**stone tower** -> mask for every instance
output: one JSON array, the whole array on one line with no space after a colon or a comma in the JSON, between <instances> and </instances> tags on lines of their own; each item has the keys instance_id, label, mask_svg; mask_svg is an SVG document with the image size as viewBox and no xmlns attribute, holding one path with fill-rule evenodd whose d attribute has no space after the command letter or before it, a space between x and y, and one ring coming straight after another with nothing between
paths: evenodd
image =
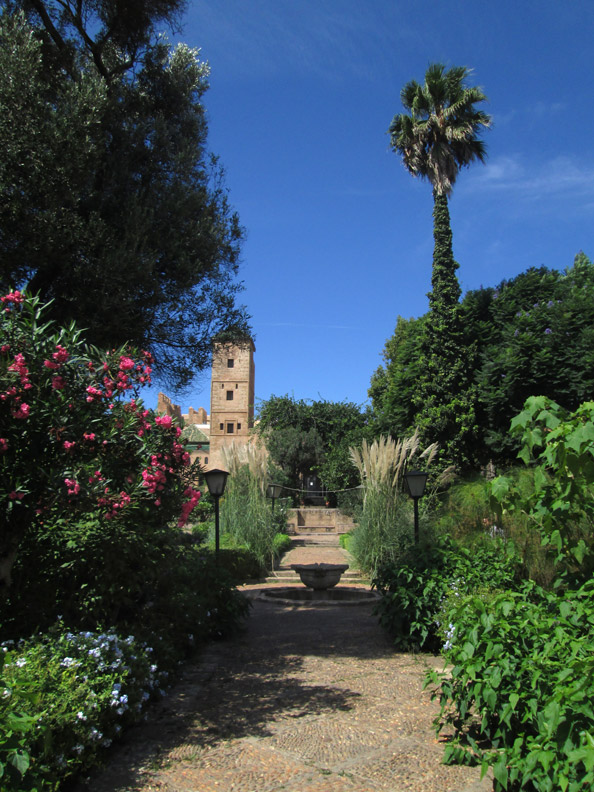
<instances>
[{"instance_id":1,"label":"stone tower","mask_svg":"<svg viewBox=\"0 0 594 792\"><path fill-rule=\"evenodd\" d=\"M255 372L254 359L255 345L249 340L231 343L216 342L213 349L211 385L210 432L210 453L209 468L223 467L220 451L221 447L230 445L234 441L236 445L248 443L250 430L253 426L254 418L254 392Z\"/></svg>"}]
</instances>

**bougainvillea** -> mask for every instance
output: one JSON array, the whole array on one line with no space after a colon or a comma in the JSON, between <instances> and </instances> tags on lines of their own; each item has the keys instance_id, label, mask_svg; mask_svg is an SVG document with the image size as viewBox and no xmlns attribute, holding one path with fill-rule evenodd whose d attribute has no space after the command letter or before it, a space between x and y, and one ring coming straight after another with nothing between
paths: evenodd
<instances>
[{"instance_id":1,"label":"bougainvillea","mask_svg":"<svg viewBox=\"0 0 594 792\"><path fill-rule=\"evenodd\" d=\"M5 309L0 313L0 505L4 527L0 540L0 591L10 586L10 574L23 536L46 529L59 519L112 521L130 518L145 525L184 524L200 495L191 485L197 475L180 438L181 429L168 416L159 417L144 407L137 394L141 386L150 383L152 355L125 348L103 351L87 346L75 324L63 329L43 321L44 309L36 299L15 291L0 298Z\"/></svg>"}]
</instances>

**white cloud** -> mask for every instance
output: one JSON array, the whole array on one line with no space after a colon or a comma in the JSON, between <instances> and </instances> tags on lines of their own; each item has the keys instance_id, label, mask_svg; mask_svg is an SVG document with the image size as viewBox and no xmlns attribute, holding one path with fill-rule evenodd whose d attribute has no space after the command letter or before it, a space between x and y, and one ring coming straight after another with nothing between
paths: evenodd
<instances>
[{"instance_id":1,"label":"white cloud","mask_svg":"<svg viewBox=\"0 0 594 792\"><path fill-rule=\"evenodd\" d=\"M575 205L576 201L586 207L594 198L594 165L577 161L567 156L558 156L539 163L529 163L518 155L495 158L482 168L478 167L471 171L466 179L460 180L459 190L461 194L493 193L508 194L510 198L527 201L547 199L552 200L564 199ZM589 203L584 204L585 198Z\"/></svg>"}]
</instances>

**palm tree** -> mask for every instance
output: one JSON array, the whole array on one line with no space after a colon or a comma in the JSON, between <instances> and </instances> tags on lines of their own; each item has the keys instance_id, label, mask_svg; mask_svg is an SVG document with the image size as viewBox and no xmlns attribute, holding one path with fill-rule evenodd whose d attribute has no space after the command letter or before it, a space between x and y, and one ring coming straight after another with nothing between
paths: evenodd
<instances>
[{"instance_id":1,"label":"palm tree","mask_svg":"<svg viewBox=\"0 0 594 792\"><path fill-rule=\"evenodd\" d=\"M471 71L466 67L453 67L447 71L443 64L431 64L427 70L423 86L413 80L405 85L401 93L401 102L411 115L404 113L394 116L389 129L392 149L401 155L405 166L413 176L425 177L431 182L435 195L449 195L461 168L478 159L484 163L486 152L483 142L477 137L483 127L489 127L491 123L490 116L474 107L477 103L486 101L486 96L479 87L465 87L464 82Z\"/></svg>"},{"instance_id":2,"label":"palm tree","mask_svg":"<svg viewBox=\"0 0 594 792\"><path fill-rule=\"evenodd\" d=\"M432 290L429 296L430 311L426 322L423 342L424 372L415 394L416 425L420 427L425 440L437 440L448 460L467 465L475 424L474 407L475 396L472 381L472 350L466 346L459 308L460 288L456 274L458 266L453 257L451 224L448 207L448 199L460 169L477 160L484 162L487 150L477 135L491 124L490 116L474 106L487 99L480 87L466 87L465 81L471 71L465 67L453 67L447 70L443 64L433 64L427 69L423 86L413 80L405 85L401 93L402 104L408 112L394 116L389 131L392 150L401 155L405 166L412 175L428 179L432 185L434 202L434 247L432 277Z\"/></svg>"},{"instance_id":3,"label":"palm tree","mask_svg":"<svg viewBox=\"0 0 594 792\"><path fill-rule=\"evenodd\" d=\"M443 300L450 306L459 299L460 291L455 272L458 266L453 258L449 212L447 202L460 169L477 160L483 162L486 155L484 143L477 137L483 127L488 128L491 123L490 117L474 105L487 100L481 88L464 86L470 71L467 67L453 67L447 71L443 64L433 64L427 69L423 86L413 80L405 85L401 92L402 105L410 112L395 115L389 128L391 148L401 155L405 166L412 175L428 179L433 187L434 207L434 238L435 242L432 283L433 291L429 296L432 309L436 300Z\"/></svg>"}]
</instances>

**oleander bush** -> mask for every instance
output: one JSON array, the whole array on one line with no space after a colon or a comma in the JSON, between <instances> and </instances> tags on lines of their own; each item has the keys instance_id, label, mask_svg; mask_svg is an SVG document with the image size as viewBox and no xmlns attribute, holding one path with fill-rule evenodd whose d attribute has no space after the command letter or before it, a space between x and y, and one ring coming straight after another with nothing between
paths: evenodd
<instances>
[{"instance_id":1,"label":"oleander bush","mask_svg":"<svg viewBox=\"0 0 594 792\"><path fill-rule=\"evenodd\" d=\"M201 499L196 483L200 469L191 463L176 422L144 408L137 392L151 377L151 355L126 348L104 351L88 346L75 324L62 329L44 320L44 308L38 300L15 291L1 298L0 327L0 642L0 788L3 792L56 791L67 778L91 766L121 729L140 715L152 692L162 688L164 678L203 643L236 630L248 612L248 601L237 591L229 574L215 563L214 554L183 528Z\"/></svg>"}]
</instances>

